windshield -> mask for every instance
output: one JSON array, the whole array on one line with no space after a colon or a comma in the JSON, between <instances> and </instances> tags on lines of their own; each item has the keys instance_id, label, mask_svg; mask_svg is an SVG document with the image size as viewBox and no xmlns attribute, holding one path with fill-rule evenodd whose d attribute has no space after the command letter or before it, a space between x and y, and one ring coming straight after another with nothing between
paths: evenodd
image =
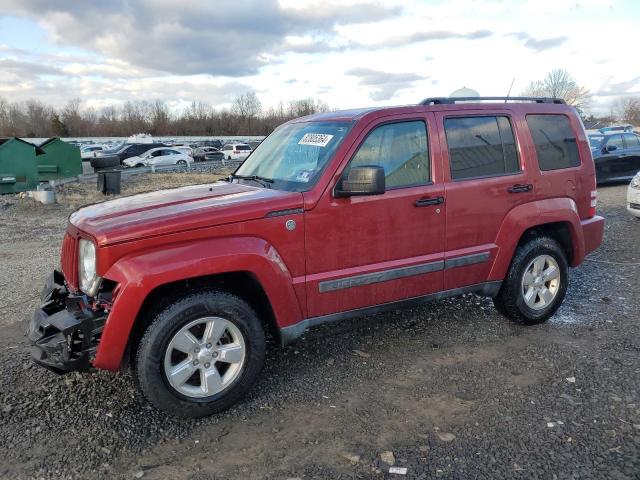
<instances>
[{"instance_id":1,"label":"windshield","mask_svg":"<svg viewBox=\"0 0 640 480\"><path fill-rule=\"evenodd\" d=\"M604 138L603 136L590 136L588 137L591 148L600 148L601 145Z\"/></svg>"},{"instance_id":2,"label":"windshield","mask_svg":"<svg viewBox=\"0 0 640 480\"><path fill-rule=\"evenodd\" d=\"M235 174L243 176L257 176L272 179L274 188L292 191L307 191L312 187L348 132L352 124L345 122L303 122L284 125L276 130L259 145L239 168Z\"/></svg>"}]
</instances>

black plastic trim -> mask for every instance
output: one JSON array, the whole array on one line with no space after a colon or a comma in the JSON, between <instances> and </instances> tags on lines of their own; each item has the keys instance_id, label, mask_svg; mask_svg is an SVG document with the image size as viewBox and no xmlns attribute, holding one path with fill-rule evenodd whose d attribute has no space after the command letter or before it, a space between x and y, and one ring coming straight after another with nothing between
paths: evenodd
<instances>
[{"instance_id":1,"label":"black plastic trim","mask_svg":"<svg viewBox=\"0 0 640 480\"><path fill-rule=\"evenodd\" d=\"M300 214L304 213L304 209L302 208L296 208L292 209L287 209L268 212L265 216L265 218L269 218L283 216L296 214Z\"/></svg>"},{"instance_id":2,"label":"black plastic trim","mask_svg":"<svg viewBox=\"0 0 640 480\"><path fill-rule=\"evenodd\" d=\"M462 256L449 259L445 259L445 269L449 269L464 266L480 263L482 263L489 260L490 256L490 252L484 252L480 253Z\"/></svg>"},{"instance_id":3,"label":"black plastic trim","mask_svg":"<svg viewBox=\"0 0 640 480\"><path fill-rule=\"evenodd\" d=\"M324 293L344 289L388 281L437 271L447 269L470 265L487 261L490 257L490 252L482 252L448 259L435 261L406 267L401 267L375 272L345 277L333 280L319 282L318 288L320 293Z\"/></svg>"},{"instance_id":4,"label":"black plastic trim","mask_svg":"<svg viewBox=\"0 0 640 480\"><path fill-rule=\"evenodd\" d=\"M485 97L430 97L423 100L418 104L423 105L436 105L443 104L447 105L454 104L458 102L477 102L479 103L483 101L503 101L504 103L511 102L528 102L552 104L567 104L563 99L547 97L513 97L491 96Z\"/></svg>"},{"instance_id":5,"label":"black plastic trim","mask_svg":"<svg viewBox=\"0 0 640 480\"><path fill-rule=\"evenodd\" d=\"M334 280L323 281L319 283L319 292L323 293L365 285L393 280L411 276L434 272L435 271L443 270L445 261L436 261L407 267L402 267L375 272L346 277Z\"/></svg>"}]
</instances>

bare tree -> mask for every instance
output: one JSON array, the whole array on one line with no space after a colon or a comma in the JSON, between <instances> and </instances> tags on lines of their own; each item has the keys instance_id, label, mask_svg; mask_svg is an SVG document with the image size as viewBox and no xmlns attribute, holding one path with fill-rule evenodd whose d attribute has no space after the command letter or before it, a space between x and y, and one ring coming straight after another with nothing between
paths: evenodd
<instances>
[{"instance_id":1,"label":"bare tree","mask_svg":"<svg viewBox=\"0 0 640 480\"><path fill-rule=\"evenodd\" d=\"M590 92L586 88L579 86L575 80L569 72L563 69L554 69L546 75L544 79L531 82L522 93L523 96L543 96L563 99L569 104L575 106L579 111L584 112L589 104L591 96Z\"/></svg>"},{"instance_id":2,"label":"bare tree","mask_svg":"<svg viewBox=\"0 0 640 480\"><path fill-rule=\"evenodd\" d=\"M252 118L258 116L262 110L262 105L256 93L252 91L250 91L236 97L233 103L232 112L242 118Z\"/></svg>"},{"instance_id":3,"label":"bare tree","mask_svg":"<svg viewBox=\"0 0 640 480\"><path fill-rule=\"evenodd\" d=\"M624 122L639 126L640 126L640 97L628 97L619 99L614 105L614 113L616 118Z\"/></svg>"},{"instance_id":4,"label":"bare tree","mask_svg":"<svg viewBox=\"0 0 640 480\"><path fill-rule=\"evenodd\" d=\"M261 102L255 92L248 92L235 99L231 110L215 110L208 104L195 100L182 112L173 114L162 100L146 101L130 101L121 106L105 106L97 112L91 107L84 107L81 99L71 99L60 111L37 100L11 103L0 96L0 136L39 137L54 136L77 137L106 136L127 136L138 133L151 133L155 135L196 135L219 136L242 135L266 135L279 125L293 118L328 110L326 103L312 98L305 98L285 103L281 101L277 106L263 111Z\"/></svg>"}]
</instances>

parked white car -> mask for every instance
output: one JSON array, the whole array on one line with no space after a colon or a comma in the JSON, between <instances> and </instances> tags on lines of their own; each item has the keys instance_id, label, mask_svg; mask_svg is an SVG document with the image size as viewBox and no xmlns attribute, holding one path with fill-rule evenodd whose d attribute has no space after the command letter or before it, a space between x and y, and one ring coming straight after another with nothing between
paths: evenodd
<instances>
[{"instance_id":1,"label":"parked white car","mask_svg":"<svg viewBox=\"0 0 640 480\"><path fill-rule=\"evenodd\" d=\"M175 146L172 148L188 155L192 157L194 152L192 148L188 146Z\"/></svg>"},{"instance_id":2,"label":"parked white car","mask_svg":"<svg viewBox=\"0 0 640 480\"><path fill-rule=\"evenodd\" d=\"M101 145L87 145L82 147L80 151L82 160L90 160L90 159L95 157L97 152L102 151L104 147Z\"/></svg>"},{"instance_id":3,"label":"parked white car","mask_svg":"<svg viewBox=\"0 0 640 480\"><path fill-rule=\"evenodd\" d=\"M225 156L226 160L230 160L243 159L249 156L252 151L251 146L245 143L236 143L232 144L227 144L222 147L221 150Z\"/></svg>"},{"instance_id":4,"label":"parked white car","mask_svg":"<svg viewBox=\"0 0 640 480\"><path fill-rule=\"evenodd\" d=\"M627 195L627 208L630 213L635 217L640 218L640 171L633 178L628 186Z\"/></svg>"},{"instance_id":5,"label":"parked white car","mask_svg":"<svg viewBox=\"0 0 640 480\"><path fill-rule=\"evenodd\" d=\"M192 157L174 148L161 147L151 149L139 156L134 156L123 160L123 166L128 167L156 166L173 165L190 165L194 162Z\"/></svg>"}]
</instances>

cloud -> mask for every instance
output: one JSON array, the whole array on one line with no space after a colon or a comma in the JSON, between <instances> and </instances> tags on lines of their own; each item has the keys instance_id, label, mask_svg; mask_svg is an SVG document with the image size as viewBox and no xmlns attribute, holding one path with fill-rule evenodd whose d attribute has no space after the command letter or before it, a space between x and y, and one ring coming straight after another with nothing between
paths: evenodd
<instances>
[{"instance_id":1,"label":"cloud","mask_svg":"<svg viewBox=\"0 0 640 480\"><path fill-rule=\"evenodd\" d=\"M380 101L387 100L393 97L398 91L413 87L416 81L425 80L429 77L413 73L392 73L365 68L353 68L345 73L359 78L359 84L365 86L374 87L370 93L370 98L375 101Z\"/></svg>"},{"instance_id":2,"label":"cloud","mask_svg":"<svg viewBox=\"0 0 640 480\"><path fill-rule=\"evenodd\" d=\"M619 82L612 82L610 77L608 78L606 84L602 86L600 90L594 93L595 96L615 96L636 94L640 93L640 75L627 80Z\"/></svg>"},{"instance_id":3,"label":"cloud","mask_svg":"<svg viewBox=\"0 0 640 480\"><path fill-rule=\"evenodd\" d=\"M560 46L568 40L568 36L559 36L557 37L548 38L542 39L538 39L530 37L526 40L524 44L526 47L539 52L542 51Z\"/></svg>"},{"instance_id":4,"label":"cloud","mask_svg":"<svg viewBox=\"0 0 640 480\"><path fill-rule=\"evenodd\" d=\"M30 79L40 75L63 75L63 71L58 68L44 64L27 61L17 60L10 58L0 58L0 71L11 74L23 80ZM7 81L6 76L2 81Z\"/></svg>"},{"instance_id":5,"label":"cloud","mask_svg":"<svg viewBox=\"0 0 640 480\"><path fill-rule=\"evenodd\" d=\"M390 37L371 45L366 45L360 44L361 46L370 48L391 47L400 47L417 43L438 40L462 39L473 40L487 38L494 34L489 30L477 30L467 33L463 33L446 30L433 30L431 31L422 31L404 35Z\"/></svg>"},{"instance_id":6,"label":"cloud","mask_svg":"<svg viewBox=\"0 0 640 480\"><path fill-rule=\"evenodd\" d=\"M35 18L51 32L57 42L90 49L106 57L119 58L134 66L175 74L194 74L203 73L235 77L256 74L261 67L271 62L270 54L278 55L288 51L308 53L325 51L329 45L289 45L285 40L288 36L313 32L323 35L331 35L337 25L364 23L394 17L402 12L397 6L385 6L373 1L363 1L346 7L340 4L303 8L285 8L276 0L263 0L257 3L246 0L221 0L214 2L203 0L184 2L142 0L135 2L116 0L105 2L94 0L85 2L37 0L3 0L0 12L10 15L20 14Z\"/></svg>"}]
</instances>

